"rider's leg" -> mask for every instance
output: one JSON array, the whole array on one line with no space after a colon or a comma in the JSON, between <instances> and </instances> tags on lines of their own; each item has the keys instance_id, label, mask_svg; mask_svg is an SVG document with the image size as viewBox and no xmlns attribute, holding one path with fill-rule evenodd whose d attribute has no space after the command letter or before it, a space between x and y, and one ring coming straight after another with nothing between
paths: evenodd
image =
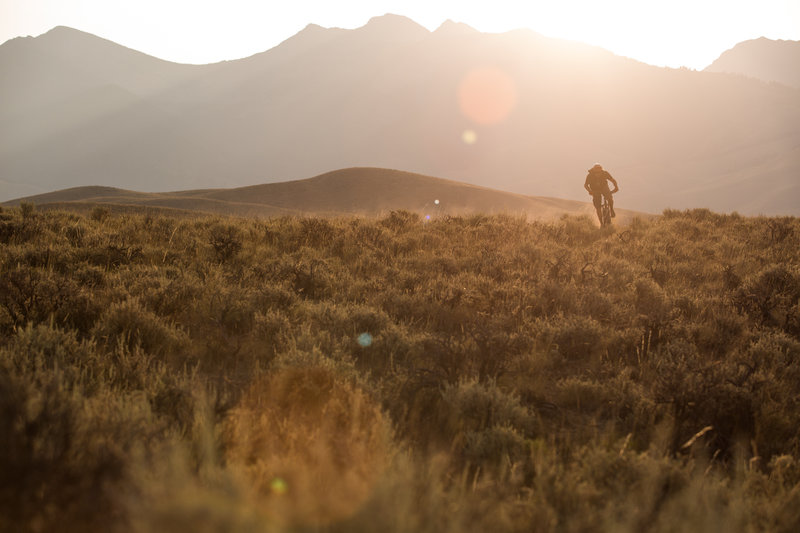
<instances>
[{"instance_id":1,"label":"rider's leg","mask_svg":"<svg viewBox=\"0 0 800 533\"><path fill-rule=\"evenodd\" d=\"M601 194L593 194L593 204L596 210L597 215L601 225L601 227L603 223L602 218L602 211L601 206L602 198Z\"/></svg>"},{"instance_id":2,"label":"rider's leg","mask_svg":"<svg viewBox=\"0 0 800 533\"><path fill-rule=\"evenodd\" d=\"M613 200L613 196L609 191L608 193L604 193L605 196L610 209L610 211L611 217L615 217L614 204Z\"/></svg>"}]
</instances>

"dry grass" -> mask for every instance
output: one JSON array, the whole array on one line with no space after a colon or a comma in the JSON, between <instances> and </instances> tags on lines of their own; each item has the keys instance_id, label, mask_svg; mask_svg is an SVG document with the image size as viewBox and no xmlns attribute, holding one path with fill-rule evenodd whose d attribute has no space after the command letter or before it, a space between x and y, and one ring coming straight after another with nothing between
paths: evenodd
<instances>
[{"instance_id":1,"label":"dry grass","mask_svg":"<svg viewBox=\"0 0 800 533\"><path fill-rule=\"evenodd\" d=\"M413 212L393 212L383 217L281 217L268 220L119 213L98 208L84 215L25 206L0 212L0 451L0 531L279 531L526 532L797 531L800 521L800 228L794 218L747 218L699 210L634 220L623 231L599 229L585 216L538 222L506 215L441 216L428 220Z\"/></svg>"},{"instance_id":2,"label":"dry grass","mask_svg":"<svg viewBox=\"0 0 800 533\"><path fill-rule=\"evenodd\" d=\"M224 437L227 464L236 472L240 473L267 514L283 524L328 524L348 518L357 512L371 495L390 458L390 437L388 423L381 411L367 395L353 384L341 382L330 369L319 367L285 368L255 381L226 419Z\"/></svg>"}]
</instances>

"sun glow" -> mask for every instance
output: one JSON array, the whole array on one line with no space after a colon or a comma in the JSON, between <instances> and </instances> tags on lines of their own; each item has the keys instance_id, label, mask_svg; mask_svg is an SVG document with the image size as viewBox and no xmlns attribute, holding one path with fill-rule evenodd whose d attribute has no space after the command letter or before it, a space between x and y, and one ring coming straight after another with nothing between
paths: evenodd
<instances>
[{"instance_id":1,"label":"sun glow","mask_svg":"<svg viewBox=\"0 0 800 533\"><path fill-rule=\"evenodd\" d=\"M795 0L768 0L732 2L728 0L679 0L643 2L639 0L564 0L557 2L521 2L517 0L496 0L490 3L449 0L342 0L336 3L320 0L300 0L280 5L252 0L189 0L118 2L103 0L0 0L0 43L17 36L41 34L58 25L66 25L110 39L120 44L172 61L202 63L243 57L266 50L295 34L308 24L351 29L362 26L372 17L388 13L406 16L432 31L448 19L469 25L480 31L495 33L526 28L549 37L585 42L648 63L661 66L703 68L736 43L761 36L773 39L800 39L800 3Z\"/></svg>"},{"instance_id":2,"label":"sun glow","mask_svg":"<svg viewBox=\"0 0 800 533\"><path fill-rule=\"evenodd\" d=\"M517 103L517 91L515 82L503 71L497 68L485 67L471 70L462 80L458 89L458 98L460 110L465 117L480 125L490 125L499 123L506 119ZM464 137L465 142L472 144Z\"/></svg>"}]
</instances>

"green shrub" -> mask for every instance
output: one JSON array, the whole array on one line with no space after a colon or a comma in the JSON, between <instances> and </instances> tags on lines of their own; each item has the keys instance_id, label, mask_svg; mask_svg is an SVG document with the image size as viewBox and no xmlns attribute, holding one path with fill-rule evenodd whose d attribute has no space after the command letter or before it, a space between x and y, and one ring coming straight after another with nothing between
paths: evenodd
<instances>
[{"instance_id":1,"label":"green shrub","mask_svg":"<svg viewBox=\"0 0 800 533\"><path fill-rule=\"evenodd\" d=\"M239 230L235 226L219 223L212 226L209 230L209 236L208 241L212 248L218 262L226 262L236 255L242 249L242 242Z\"/></svg>"},{"instance_id":2,"label":"green shrub","mask_svg":"<svg viewBox=\"0 0 800 533\"><path fill-rule=\"evenodd\" d=\"M102 222L106 220L110 216L111 212L109 208L105 206L97 206L92 209L90 216L91 219L97 222Z\"/></svg>"},{"instance_id":3,"label":"green shrub","mask_svg":"<svg viewBox=\"0 0 800 533\"><path fill-rule=\"evenodd\" d=\"M798 319L796 308L800 299L800 275L797 271L788 268L784 265L773 265L765 268L759 273L745 281L743 285L735 293L734 300L739 307L763 325L779 327L797 333L796 326Z\"/></svg>"},{"instance_id":4,"label":"green shrub","mask_svg":"<svg viewBox=\"0 0 800 533\"><path fill-rule=\"evenodd\" d=\"M61 387L67 390L79 390L88 394L97 389L97 383L90 379L98 365L96 353L93 346L85 341L79 342L74 331L64 331L51 325L40 324L36 326L30 325L19 330L6 347L0 350L0 363L11 373L24 376L35 383L41 380L57 379Z\"/></svg>"},{"instance_id":5,"label":"green shrub","mask_svg":"<svg viewBox=\"0 0 800 533\"><path fill-rule=\"evenodd\" d=\"M390 212L388 216L385 217L379 222L384 226L390 229L397 234L406 232L419 227L422 219L418 213L414 213L402 210L396 210Z\"/></svg>"},{"instance_id":6,"label":"green shrub","mask_svg":"<svg viewBox=\"0 0 800 533\"><path fill-rule=\"evenodd\" d=\"M35 214L36 208L35 210L35 205L31 202L21 202L19 205L19 210L21 215L23 219L28 219L32 218Z\"/></svg>"},{"instance_id":7,"label":"green shrub","mask_svg":"<svg viewBox=\"0 0 800 533\"><path fill-rule=\"evenodd\" d=\"M185 333L171 325L167 324L155 314L142 308L137 299L129 299L123 302L111 305L103 314L98 321L93 332L94 337L101 343L110 349L120 345L132 350L139 347L147 353L158 355L169 355L180 351L185 347L187 340Z\"/></svg>"},{"instance_id":8,"label":"green shrub","mask_svg":"<svg viewBox=\"0 0 800 533\"><path fill-rule=\"evenodd\" d=\"M44 380L42 375L23 375L0 367L0 445L4 451L0 458L0 529L11 531L102 531L121 523L123 509L117 495L127 487L126 468L136 443L147 443L155 429L147 415L147 410L131 409L139 401L133 397L105 396L85 399L76 391L65 387L62 375L54 371Z\"/></svg>"},{"instance_id":9,"label":"green shrub","mask_svg":"<svg viewBox=\"0 0 800 533\"><path fill-rule=\"evenodd\" d=\"M17 217L4 215L0 219L0 243L8 245L17 245L24 244L31 241L37 237L43 231L37 220L33 217L32 212L26 217L21 216Z\"/></svg>"},{"instance_id":10,"label":"green shrub","mask_svg":"<svg viewBox=\"0 0 800 533\"><path fill-rule=\"evenodd\" d=\"M447 410L449 422L444 430L452 437L452 447L459 465L491 469L496 473L524 459L529 452L530 444L526 439L534 436L538 428L537 420L520 402L518 398L502 391L494 383L480 383L476 381L469 381L447 386L442 393L442 397Z\"/></svg>"},{"instance_id":11,"label":"green shrub","mask_svg":"<svg viewBox=\"0 0 800 533\"><path fill-rule=\"evenodd\" d=\"M6 271L0 279L0 326L5 322L6 332L26 325L30 323L37 324L54 320L57 325L76 328L81 335L86 335L100 314L101 301L90 294L83 291L70 274L60 274L51 268L36 268L17 264L16 266Z\"/></svg>"},{"instance_id":12,"label":"green shrub","mask_svg":"<svg viewBox=\"0 0 800 533\"><path fill-rule=\"evenodd\" d=\"M578 316L563 316L551 319L541 324L539 334L553 343L558 352L566 361L577 362L589 362L598 358L604 354L607 343L602 326L595 320L591 318Z\"/></svg>"}]
</instances>

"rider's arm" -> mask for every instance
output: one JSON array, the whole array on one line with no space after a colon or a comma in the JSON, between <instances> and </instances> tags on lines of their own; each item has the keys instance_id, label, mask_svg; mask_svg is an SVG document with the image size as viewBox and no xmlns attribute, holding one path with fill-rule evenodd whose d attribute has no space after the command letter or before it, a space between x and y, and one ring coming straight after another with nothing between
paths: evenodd
<instances>
[{"instance_id":1,"label":"rider's arm","mask_svg":"<svg viewBox=\"0 0 800 533\"><path fill-rule=\"evenodd\" d=\"M617 183L615 179L609 174L608 177L608 179L612 182L614 186L614 190L611 191L612 194L618 192L619 190L618 184Z\"/></svg>"},{"instance_id":2,"label":"rider's arm","mask_svg":"<svg viewBox=\"0 0 800 533\"><path fill-rule=\"evenodd\" d=\"M589 192L590 196L592 193L591 189L589 185L589 177L588 174L584 184L584 188Z\"/></svg>"}]
</instances>

